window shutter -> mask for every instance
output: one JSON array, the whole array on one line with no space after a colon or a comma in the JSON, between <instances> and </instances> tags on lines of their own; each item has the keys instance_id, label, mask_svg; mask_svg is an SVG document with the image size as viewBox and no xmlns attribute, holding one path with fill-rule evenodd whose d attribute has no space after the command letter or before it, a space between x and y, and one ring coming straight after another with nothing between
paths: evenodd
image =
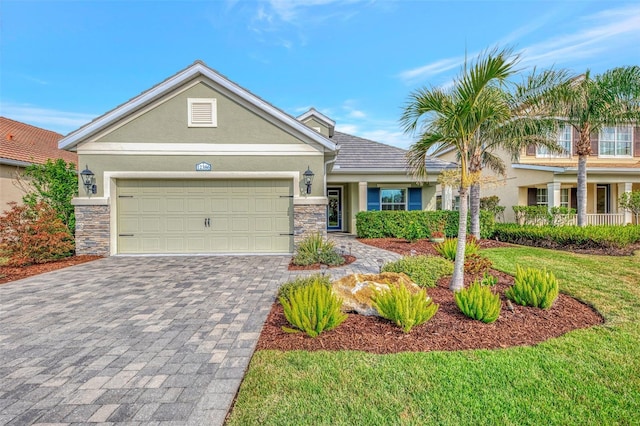
<instances>
[{"instance_id":1,"label":"window shutter","mask_svg":"<svg viewBox=\"0 0 640 426\"><path fill-rule=\"evenodd\" d=\"M422 188L409 188L408 193L408 210L422 210Z\"/></svg>"},{"instance_id":2,"label":"window shutter","mask_svg":"<svg viewBox=\"0 0 640 426\"><path fill-rule=\"evenodd\" d=\"M633 137L634 143L634 156L636 157L640 157L640 127L635 126L637 127L634 127Z\"/></svg>"},{"instance_id":3,"label":"window shutter","mask_svg":"<svg viewBox=\"0 0 640 426\"><path fill-rule=\"evenodd\" d=\"M599 150L599 137L598 133L594 132L593 131L590 135L591 155L594 156L598 156Z\"/></svg>"},{"instance_id":4,"label":"window shutter","mask_svg":"<svg viewBox=\"0 0 640 426\"><path fill-rule=\"evenodd\" d=\"M527 146L526 151L526 155L531 156L535 156L536 152L536 146L533 144L531 144Z\"/></svg>"},{"instance_id":5,"label":"window shutter","mask_svg":"<svg viewBox=\"0 0 640 426\"><path fill-rule=\"evenodd\" d=\"M213 115L212 107L212 103L197 102L191 103L191 122L194 124L211 124Z\"/></svg>"},{"instance_id":6,"label":"window shutter","mask_svg":"<svg viewBox=\"0 0 640 426\"><path fill-rule=\"evenodd\" d=\"M573 140L573 155L578 155L576 154L578 151L578 146L580 139L580 132L578 131L574 128L572 128Z\"/></svg>"},{"instance_id":7,"label":"window shutter","mask_svg":"<svg viewBox=\"0 0 640 426\"><path fill-rule=\"evenodd\" d=\"M570 207L574 209L577 209L577 188L571 188L570 191Z\"/></svg>"},{"instance_id":8,"label":"window shutter","mask_svg":"<svg viewBox=\"0 0 640 426\"><path fill-rule=\"evenodd\" d=\"M380 188L367 188L367 211L380 211Z\"/></svg>"},{"instance_id":9,"label":"window shutter","mask_svg":"<svg viewBox=\"0 0 640 426\"><path fill-rule=\"evenodd\" d=\"M537 189L535 188L528 188L528 206L536 206L537 204Z\"/></svg>"}]
</instances>

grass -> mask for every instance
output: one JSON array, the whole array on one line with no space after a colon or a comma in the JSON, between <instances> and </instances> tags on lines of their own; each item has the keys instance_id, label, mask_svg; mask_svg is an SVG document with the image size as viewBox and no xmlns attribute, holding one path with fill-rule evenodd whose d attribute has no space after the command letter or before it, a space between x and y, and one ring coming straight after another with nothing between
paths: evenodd
<instances>
[{"instance_id":1,"label":"grass","mask_svg":"<svg viewBox=\"0 0 640 426\"><path fill-rule=\"evenodd\" d=\"M601 424L635 424L640 410L640 252L633 257L610 257L581 255L535 248L525 247L483 250L497 269L514 274L516 264L548 268L560 279L561 290L595 306L606 318L605 325L575 331L532 347L451 352L408 353L377 355L354 351L332 352L304 352L259 351L254 355L229 420L228 425L265 424L281 425L420 424L532 425Z\"/></svg>"}]
</instances>

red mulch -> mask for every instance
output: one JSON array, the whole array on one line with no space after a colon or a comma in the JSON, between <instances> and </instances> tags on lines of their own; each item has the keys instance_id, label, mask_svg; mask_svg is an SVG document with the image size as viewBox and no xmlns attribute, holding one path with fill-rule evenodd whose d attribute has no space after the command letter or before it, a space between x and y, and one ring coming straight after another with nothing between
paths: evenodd
<instances>
[{"instance_id":1,"label":"red mulch","mask_svg":"<svg viewBox=\"0 0 640 426\"><path fill-rule=\"evenodd\" d=\"M320 263L317 263L310 265L303 266L299 265L294 265L291 261L288 267L288 270L320 270ZM353 263L356 259L356 257L349 255L342 255L342 256L346 262L340 265L327 266L330 268L342 267L349 264Z\"/></svg>"},{"instance_id":2,"label":"red mulch","mask_svg":"<svg viewBox=\"0 0 640 426\"><path fill-rule=\"evenodd\" d=\"M62 259L57 261L20 267L16 267L0 266L0 284L9 282L52 271L103 258L101 256L89 255L80 255Z\"/></svg>"},{"instance_id":3,"label":"red mulch","mask_svg":"<svg viewBox=\"0 0 640 426\"><path fill-rule=\"evenodd\" d=\"M411 243L404 239L394 238L364 239L359 237L358 241L362 243L404 255L411 255L411 250L415 250L418 255L424 254L427 255L438 255L433 246L437 243L431 243L428 239L422 239L415 242ZM481 248L491 248L512 246L514 245L494 240L485 239L477 241Z\"/></svg>"},{"instance_id":4,"label":"red mulch","mask_svg":"<svg viewBox=\"0 0 640 426\"><path fill-rule=\"evenodd\" d=\"M278 302L274 303L257 345L257 349L294 350L357 350L380 354L394 353L406 351L451 351L471 349L489 349L525 345L533 345L576 329L583 328L603 323L603 318L592 308L562 293L549 310L514 305L514 313L506 309L506 299L502 295L503 309L498 320L490 325L468 318L461 313L455 304L452 293L448 288L449 277L439 280L438 286L427 290L428 294L439 306L439 310L430 321L412 329L409 334L404 334L400 328L381 318L350 314L345 322L335 329L312 339L303 333L290 334L283 331L281 326L289 326ZM497 271L492 271L500 280L493 290L502 294L507 287L513 284L513 277Z\"/></svg>"}]
</instances>

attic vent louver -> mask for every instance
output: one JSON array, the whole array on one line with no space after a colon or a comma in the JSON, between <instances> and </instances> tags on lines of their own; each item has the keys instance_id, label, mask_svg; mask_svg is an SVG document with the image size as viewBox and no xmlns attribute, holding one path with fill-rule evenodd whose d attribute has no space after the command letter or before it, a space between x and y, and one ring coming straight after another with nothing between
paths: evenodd
<instances>
[{"instance_id":1,"label":"attic vent louver","mask_svg":"<svg viewBox=\"0 0 640 426\"><path fill-rule=\"evenodd\" d=\"M216 98L188 98L188 123L189 127L217 127L217 117Z\"/></svg>"}]
</instances>

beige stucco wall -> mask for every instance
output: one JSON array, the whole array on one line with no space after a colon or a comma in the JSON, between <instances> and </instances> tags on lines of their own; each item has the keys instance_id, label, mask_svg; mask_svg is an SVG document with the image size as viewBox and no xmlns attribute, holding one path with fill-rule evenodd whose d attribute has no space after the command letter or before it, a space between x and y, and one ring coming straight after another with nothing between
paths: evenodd
<instances>
[{"instance_id":1,"label":"beige stucco wall","mask_svg":"<svg viewBox=\"0 0 640 426\"><path fill-rule=\"evenodd\" d=\"M260 111L255 111L255 107L235 101L221 88L214 89L215 83L208 81L195 80L193 86L181 92L175 91L165 96L162 102L154 105L145 112L119 122L94 140L102 142L168 143L177 145L185 143L201 143L222 144L237 143L266 144L276 143L281 144L298 144L302 142L288 132L268 121ZM217 127L188 127L188 98L215 98L217 103Z\"/></svg>"},{"instance_id":2,"label":"beige stucco wall","mask_svg":"<svg viewBox=\"0 0 640 426\"><path fill-rule=\"evenodd\" d=\"M3 211L9 209L7 203L13 201L20 204L25 193L15 185L17 173L22 172L23 168L15 166L0 164L0 213Z\"/></svg>"},{"instance_id":3,"label":"beige stucco wall","mask_svg":"<svg viewBox=\"0 0 640 426\"><path fill-rule=\"evenodd\" d=\"M329 129L325 124L318 120L313 117L309 117L309 118L303 121L303 123L313 129L319 128L322 135L326 137L329 137Z\"/></svg>"},{"instance_id":4,"label":"beige stucco wall","mask_svg":"<svg viewBox=\"0 0 640 426\"><path fill-rule=\"evenodd\" d=\"M245 172L276 171L298 171L301 175L300 179L302 183L302 174L309 167L315 174L311 196L324 196L323 183L324 156L208 156L204 156L124 155L84 155L80 153L79 158L80 164L87 164L96 177L96 182L98 193L92 196L97 197L104 197L104 172L133 171L195 172L195 165L203 161L210 163L214 172L233 171ZM86 195L84 188L79 182L79 193L82 198ZM203 179L207 177L207 172L200 172Z\"/></svg>"}]
</instances>

